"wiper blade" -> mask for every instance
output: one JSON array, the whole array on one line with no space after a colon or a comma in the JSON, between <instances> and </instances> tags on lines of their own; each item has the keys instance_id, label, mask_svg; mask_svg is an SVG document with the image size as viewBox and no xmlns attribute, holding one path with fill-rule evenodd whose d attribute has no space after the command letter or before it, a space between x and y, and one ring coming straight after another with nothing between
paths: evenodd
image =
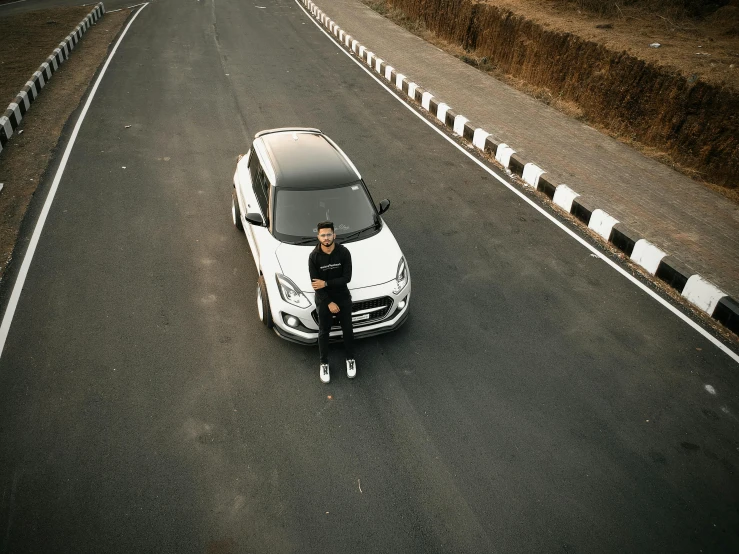
<instances>
[{"instance_id":1,"label":"wiper blade","mask_svg":"<svg viewBox=\"0 0 739 554\"><path fill-rule=\"evenodd\" d=\"M289 244L296 245L301 245L306 244L313 243L317 244L318 242L317 238L313 237L307 237L309 238L304 238L300 240L294 242L290 242Z\"/></svg>"},{"instance_id":2,"label":"wiper blade","mask_svg":"<svg viewBox=\"0 0 739 554\"><path fill-rule=\"evenodd\" d=\"M372 229L376 228L376 223L365 228L358 230L347 235L344 235L340 237L336 237L343 241L350 238L353 238L360 235L363 232Z\"/></svg>"}]
</instances>

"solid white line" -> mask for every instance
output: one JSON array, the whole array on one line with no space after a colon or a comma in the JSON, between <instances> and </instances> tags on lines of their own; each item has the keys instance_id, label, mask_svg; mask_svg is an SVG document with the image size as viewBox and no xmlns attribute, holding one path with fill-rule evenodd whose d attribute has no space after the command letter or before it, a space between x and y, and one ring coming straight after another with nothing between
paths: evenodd
<instances>
[{"instance_id":1,"label":"solid white line","mask_svg":"<svg viewBox=\"0 0 739 554\"><path fill-rule=\"evenodd\" d=\"M471 160L530 205L557 226L645 292L698 332L737 363L739 363L739 355L727 347L696 323L610 259L558 220L512 185L505 180L449 137L427 119L413 107L402 99L390 88L334 40L305 9L299 0L294 0L315 25L349 58L412 113Z\"/></svg>"},{"instance_id":2,"label":"solid white line","mask_svg":"<svg viewBox=\"0 0 739 554\"><path fill-rule=\"evenodd\" d=\"M58 169L43 207L21 266L9 300L8 305L0 325L0 357L2 354L12 321L38 242L72 149L75 143L77 136L90 105L113 57L131 25L138 15L148 4L147 2L136 12L126 27L109 56L87 100L74 128Z\"/></svg>"},{"instance_id":3,"label":"solid white line","mask_svg":"<svg viewBox=\"0 0 739 554\"><path fill-rule=\"evenodd\" d=\"M27 0L14 0L16 1L6 3L1 5L0 4L0 8L14 4L26 1Z\"/></svg>"},{"instance_id":4,"label":"solid white line","mask_svg":"<svg viewBox=\"0 0 739 554\"><path fill-rule=\"evenodd\" d=\"M113 10L106 11L105 13L112 13L120 11L126 9L130 9L147 4L149 3L147 2L143 2L141 3Z\"/></svg>"}]
</instances>

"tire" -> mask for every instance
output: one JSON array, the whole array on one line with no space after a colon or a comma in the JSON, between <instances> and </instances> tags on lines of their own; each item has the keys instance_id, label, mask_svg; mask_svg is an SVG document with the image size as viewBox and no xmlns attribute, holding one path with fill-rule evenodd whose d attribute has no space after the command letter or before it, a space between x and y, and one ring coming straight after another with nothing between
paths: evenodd
<instances>
[{"instance_id":1,"label":"tire","mask_svg":"<svg viewBox=\"0 0 739 554\"><path fill-rule=\"evenodd\" d=\"M243 231L243 225L241 219L241 215L235 188L232 191L232 207L231 209L233 222L235 227L240 231Z\"/></svg>"},{"instance_id":2,"label":"tire","mask_svg":"<svg viewBox=\"0 0 739 554\"><path fill-rule=\"evenodd\" d=\"M257 306L259 318L265 326L269 329L273 328L273 323L267 291L266 283L264 277L260 275L258 279L257 288Z\"/></svg>"}]
</instances>

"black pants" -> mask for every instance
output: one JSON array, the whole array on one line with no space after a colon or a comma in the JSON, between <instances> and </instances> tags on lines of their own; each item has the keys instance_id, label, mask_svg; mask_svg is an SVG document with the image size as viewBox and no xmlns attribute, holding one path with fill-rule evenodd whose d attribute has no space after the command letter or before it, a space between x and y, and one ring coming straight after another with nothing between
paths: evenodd
<instances>
[{"instance_id":1,"label":"black pants","mask_svg":"<svg viewBox=\"0 0 739 554\"><path fill-rule=\"evenodd\" d=\"M340 311L336 315L340 320L343 333L343 339L346 355L346 359L353 359L353 344L354 336L352 324L352 301L350 296L336 300L328 300L317 303L317 307L319 323L319 334L318 338L320 361L321 364L328 363L329 345L329 334L331 329L333 316L328 307L329 303L333 301L339 306Z\"/></svg>"}]
</instances>

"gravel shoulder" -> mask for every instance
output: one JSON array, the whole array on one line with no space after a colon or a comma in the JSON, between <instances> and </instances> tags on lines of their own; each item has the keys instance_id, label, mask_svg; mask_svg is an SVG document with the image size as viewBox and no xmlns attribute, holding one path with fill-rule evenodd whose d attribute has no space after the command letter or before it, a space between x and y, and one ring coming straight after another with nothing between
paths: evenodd
<instances>
[{"instance_id":1,"label":"gravel shoulder","mask_svg":"<svg viewBox=\"0 0 739 554\"><path fill-rule=\"evenodd\" d=\"M20 227L31 200L58 150L59 144L65 125L84 97L95 74L105 59L112 43L130 14L130 9L107 14L85 34L69 58L54 75L23 119L21 126L0 155L0 182L4 185L0 195L0 281L12 259ZM14 16L0 18L0 35L5 37L0 55L2 74L0 81L0 99L5 107L15 96L38 66L77 24L88 14L92 6L46 9Z\"/></svg>"}]
</instances>

